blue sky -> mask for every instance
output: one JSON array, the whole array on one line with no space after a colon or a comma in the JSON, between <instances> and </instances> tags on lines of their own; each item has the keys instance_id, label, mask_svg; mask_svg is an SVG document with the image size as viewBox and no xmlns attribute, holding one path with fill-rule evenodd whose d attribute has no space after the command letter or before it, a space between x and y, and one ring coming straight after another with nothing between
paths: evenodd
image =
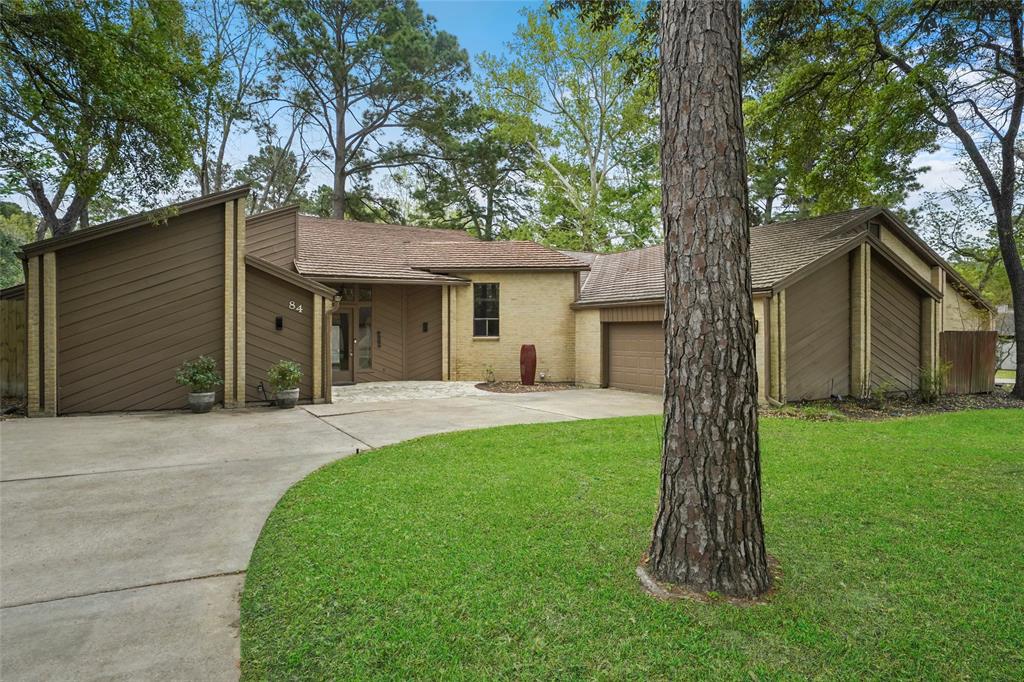
<instances>
[{"instance_id":1,"label":"blue sky","mask_svg":"<svg viewBox=\"0 0 1024 682\"><path fill-rule=\"evenodd\" d=\"M424 0L420 3L426 13L435 16L439 28L455 35L472 58L484 51L495 53L502 51L505 43L510 40L521 18L519 12L523 7L538 7L541 2L523 2L512 0Z\"/></svg>"}]
</instances>

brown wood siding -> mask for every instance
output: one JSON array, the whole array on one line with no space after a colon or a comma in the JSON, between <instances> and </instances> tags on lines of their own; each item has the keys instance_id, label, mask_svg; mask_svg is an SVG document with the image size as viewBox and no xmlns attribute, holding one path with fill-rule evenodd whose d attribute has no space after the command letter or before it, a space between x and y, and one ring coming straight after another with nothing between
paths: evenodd
<instances>
[{"instance_id":1,"label":"brown wood siding","mask_svg":"<svg viewBox=\"0 0 1024 682\"><path fill-rule=\"evenodd\" d=\"M662 322L664 318L664 305L646 305L644 306L629 306L602 308L600 314L601 322Z\"/></svg>"},{"instance_id":2,"label":"brown wood siding","mask_svg":"<svg viewBox=\"0 0 1024 682\"><path fill-rule=\"evenodd\" d=\"M312 396L313 309L314 297L310 291L284 281L249 265L246 276L246 402L252 402L265 400L257 387L262 381L268 396L273 397L273 391L267 380L267 370L275 363L283 359L299 362L303 375L300 387L300 400L309 400ZM283 329L276 330L276 319L280 315L283 319ZM295 309L289 305L294 300Z\"/></svg>"},{"instance_id":3,"label":"brown wood siding","mask_svg":"<svg viewBox=\"0 0 1024 682\"><path fill-rule=\"evenodd\" d=\"M360 369L358 363L359 348L356 346L356 382L400 380L404 379L403 368L404 343L402 285L372 285L372 293L371 342L372 346L371 369ZM355 322L353 332L358 339L359 333L358 328L359 304L355 306ZM378 346L378 333L380 342Z\"/></svg>"},{"instance_id":4,"label":"brown wood siding","mask_svg":"<svg viewBox=\"0 0 1024 682\"><path fill-rule=\"evenodd\" d=\"M27 355L26 345L27 333L27 306L24 293L0 299L0 393L3 397L24 398L26 394L27 369L26 365Z\"/></svg>"},{"instance_id":5,"label":"brown wood siding","mask_svg":"<svg viewBox=\"0 0 1024 682\"><path fill-rule=\"evenodd\" d=\"M876 256L871 260L871 384L875 387L887 382L894 391L909 391L918 389L921 363L921 304L919 292L907 279L884 261Z\"/></svg>"},{"instance_id":6,"label":"brown wood siding","mask_svg":"<svg viewBox=\"0 0 1024 682\"><path fill-rule=\"evenodd\" d=\"M848 256L837 259L786 289L786 397L789 401L827 398L831 395L848 395L850 383L850 265Z\"/></svg>"},{"instance_id":7,"label":"brown wood siding","mask_svg":"<svg viewBox=\"0 0 1024 682\"><path fill-rule=\"evenodd\" d=\"M955 394L988 393L994 390L996 363L996 348L998 336L996 331L945 331L940 334L940 361L949 365L946 384L946 393Z\"/></svg>"},{"instance_id":8,"label":"brown wood siding","mask_svg":"<svg viewBox=\"0 0 1024 682\"><path fill-rule=\"evenodd\" d=\"M224 205L218 205L170 220L164 225L142 227L61 250L57 275L58 319L58 408L63 413L180 408L186 405L187 388L175 384L175 369L184 361L205 354L213 357L223 372L224 324Z\"/></svg>"},{"instance_id":9,"label":"brown wood siding","mask_svg":"<svg viewBox=\"0 0 1024 682\"><path fill-rule=\"evenodd\" d=\"M264 216L248 216L246 225L247 235L246 252L284 268L294 271L295 249L295 235L297 215L296 211L285 211Z\"/></svg>"},{"instance_id":10,"label":"brown wood siding","mask_svg":"<svg viewBox=\"0 0 1024 682\"><path fill-rule=\"evenodd\" d=\"M643 392L660 393L664 386L664 331L661 323L642 322L644 323L612 323L607 325L608 333L608 383L610 387Z\"/></svg>"},{"instance_id":11,"label":"brown wood siding","mask_svg":"<svg viewBox=\"0 0 1024 682\"><path fill-rule=\"evenodd\" d=\"M441 287L405 287L405 317L406 321L405 338L405 380L441 380L442 374Z\"/></svg>"}]
</instances>

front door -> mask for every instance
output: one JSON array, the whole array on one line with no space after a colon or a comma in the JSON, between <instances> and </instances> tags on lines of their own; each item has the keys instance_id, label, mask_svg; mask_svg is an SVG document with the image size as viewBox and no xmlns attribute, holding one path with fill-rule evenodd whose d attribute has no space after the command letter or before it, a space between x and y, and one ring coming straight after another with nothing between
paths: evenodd
<instances>
[{"instance_id":1,"label":"front door","mask_svg":"<svg viewBox=\"0 0 1024 682\"><path fill-rule=\"evenodd\" d=\"M331 349L332 367L332 383L336 385L354 383L354 347L352 330L353 312L351 308L341 308L332 315L332 345Z\"/></svg>"}]
</instances>

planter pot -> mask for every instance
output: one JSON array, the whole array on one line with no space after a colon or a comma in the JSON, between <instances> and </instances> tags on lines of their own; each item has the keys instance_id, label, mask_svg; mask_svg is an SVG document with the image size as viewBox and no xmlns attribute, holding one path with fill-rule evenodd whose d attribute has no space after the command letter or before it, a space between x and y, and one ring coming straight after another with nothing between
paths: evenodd
<instances>
[{"instance_id":1,"label":"planter pot","mask_svg":"<svg viewBox=\"0 0 1024 682\"><path fill-rule=\"evenodd\" d=\"M191 393L188 394L188 405L193 413L205 413L211 410L215 401L215 392Z\"/></svg>"},{"instance_id":2,"label":"planter pot","mask_svg":"<svg viewBox=\"0 0 1024 682\"><path fill-rule=\"evenodd\" d=\"M275 395L275 402L278 407L283 408L292 408L296 406L299 396L299 388L277 391Z\"/></svg>"}]
</instances>

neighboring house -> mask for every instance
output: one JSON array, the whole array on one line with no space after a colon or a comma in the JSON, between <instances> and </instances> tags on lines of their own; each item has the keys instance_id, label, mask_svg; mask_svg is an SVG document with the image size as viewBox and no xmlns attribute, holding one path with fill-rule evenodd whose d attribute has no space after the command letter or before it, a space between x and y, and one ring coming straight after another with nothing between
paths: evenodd
<instances>
[{"instance_id":1,"label":"neighboring house","mask_svg":"<svg viewBox=\"0 0 1024 682\"><path fill-rule=\"evenodd\" d=\"M1010 306L1005 304L997 306L997 317L996 326L999 337L997 352L997 369L1013 371L1016 369L1016 344L1014 324L1015 316Z\"/></svg>"},{"instance_id":2,"label":"neighboring house","mask_svg":"<svg viewBox=\"0 0 1024 682\"><path fill-rule=\"evenodd\" d=\"M939 334L944 331L992 329L992 308L949 265L891 213L881 208L865 208L836 214L757 227L751 230L752 289L756 327L756 358L761 398L780 402L864 394L880 384L900 392L916 390L921 370L937 363ZM663 246L597 256L576 303L577 383L585 384L661 392L664 380L662 319L665 281Z\"/></svg>"},{"instance_id":3,"label":"neighboring house","mask_svg":"<svg viewBox=\"0 0 1024 682\"><path fill-rule=\"evenodd\" d=\"M517 380L521 345L536 345L540 380L660 392L664 373L662 334L664 263L661 246L610 255L561 252L527 241L483 242L462 232L301 216L295 206L245 217L246 188L239 188L24 246L27 285L23 293L27 324L27 400L30 415L173 408L185 405L185 389L174 384L174 369L183 361L205 353L215 358L226 376L219 397L229 408L266 399L266 369L279 359L295 359L303 368L302 398L330 402L332 384L387 380L481 380L492 373L499 380ZM762 397L781 401L865 392L872 383L888 380L896 388L915 388L920 368L936 361L938 333L945 329L988 327L988 306L945 263L889 213L880 209L863 210L757 228L751 234L758 371Z\"/></svg>"}]
</instances>

